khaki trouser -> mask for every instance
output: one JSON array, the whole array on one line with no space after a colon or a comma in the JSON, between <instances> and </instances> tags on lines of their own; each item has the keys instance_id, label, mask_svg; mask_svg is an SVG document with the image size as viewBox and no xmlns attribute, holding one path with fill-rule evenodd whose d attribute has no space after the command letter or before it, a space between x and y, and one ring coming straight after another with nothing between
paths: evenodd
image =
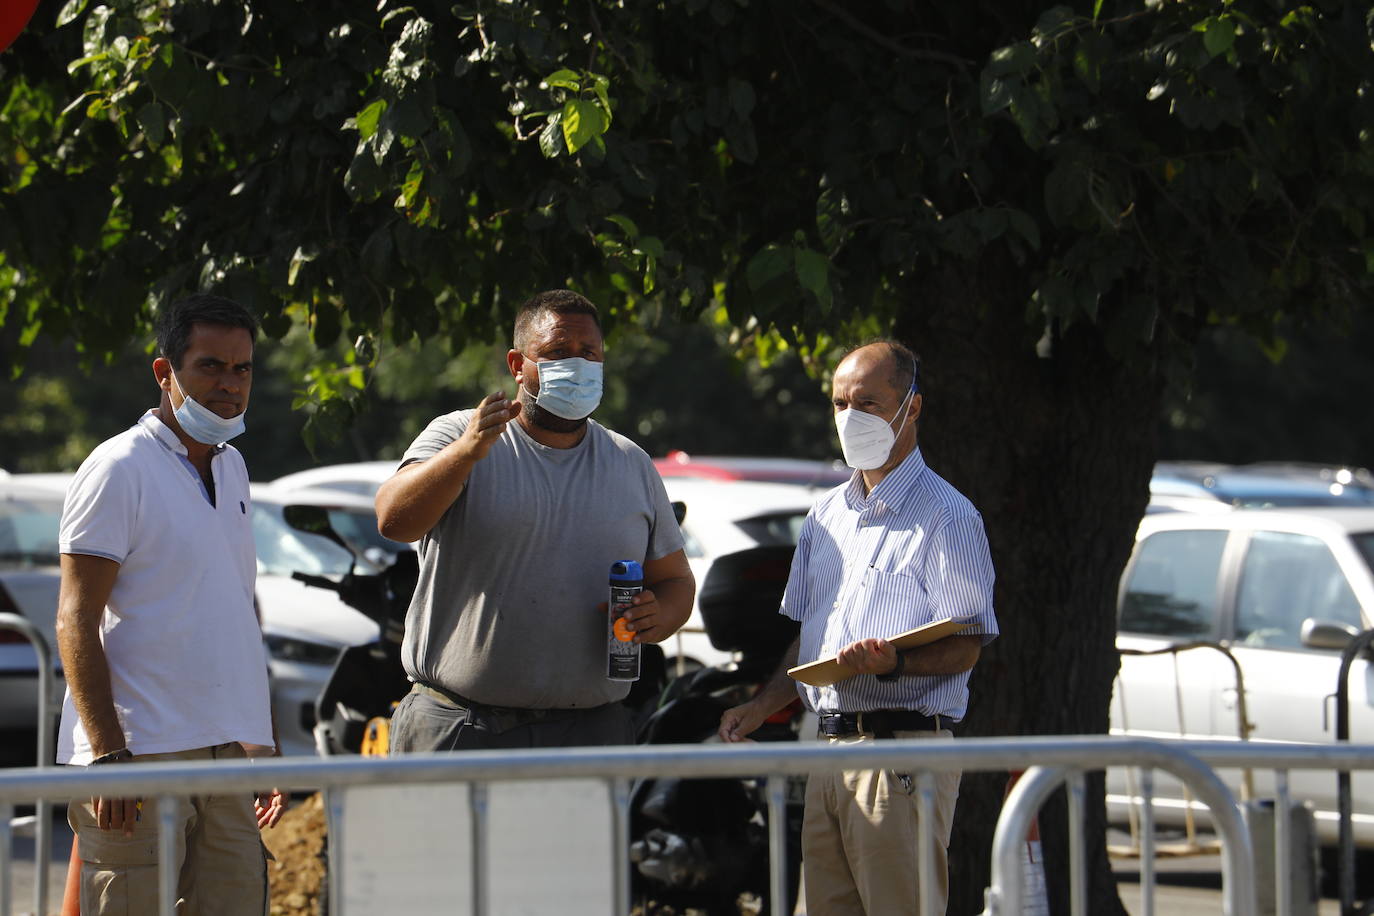
<instances>
[{"instance_id":1,"label":"khaki trouser","mask_svg":"<svg viewBox=\"0 0 1374 916\"><path fill-rule=\"evenodd\" d=\"M909 787L894 771L861 771L811 773L807 786L802 837L802 867L807 916L885 916L919 913L918 874L919 823L915 773L908 774ZM948 896L947 853L961 773L935 773L934 826L938 913L944 912ZM951 731L895 732L897 738L953 737ZM832 743L849 744L874 740L870 734L825 739Z\"/></svg>"},{"instance_id":2,"label":"khaki trouser","mask_svg":"<svg viewBox=\"0 0 1374 916\"><path fill-rule=\"evenodd\" d=\"M189 916L265 916L268 904L266 858L249 793L206 795L177 800L175 866L178 870L176 913ZM81 911L84 916L151 916L159 911L158 838L158 800L146 797L132 835L98 828L89 799L71 801L67 818L77 837L81 862ZM133 762L243 758L245 754L237 742L219 746L172 753L140 755Z\"/></svg>"}]
</instances>

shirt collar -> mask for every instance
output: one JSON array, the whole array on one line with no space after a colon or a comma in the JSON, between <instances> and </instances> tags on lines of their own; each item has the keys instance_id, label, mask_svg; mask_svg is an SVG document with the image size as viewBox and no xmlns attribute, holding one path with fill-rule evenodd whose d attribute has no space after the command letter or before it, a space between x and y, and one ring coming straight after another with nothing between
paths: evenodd
<instances>
[{"instance_id":1,"label":"shirt collar","mask_svg":"<svg viewBox=\"0 0 1374 916\"><path fill-rule=\"evenodd\" d=\"M188 452L185 446L176 435L159 417L155 409L150 409L140 417L138 424L149 433L162 445L174 453L184 456L188 456ZM213 447L211 451L212 455L217 454L226 447L222 443Z\"/></svg>"},{"instance_id":2,"label":"shirt collar","mask_svg":"<svg viewBox=\"0 0 1374 916\"><path fill-rule=\"evenodd\" d=\"M865 495L861 471L855 470L845 491L846 502L851 509L864 509L879 503L890 508L900 508L917 481L927 468L919 447L915 447L909 455L896 467L891 470L876 487Z\"/></svg>"}]
</instances>

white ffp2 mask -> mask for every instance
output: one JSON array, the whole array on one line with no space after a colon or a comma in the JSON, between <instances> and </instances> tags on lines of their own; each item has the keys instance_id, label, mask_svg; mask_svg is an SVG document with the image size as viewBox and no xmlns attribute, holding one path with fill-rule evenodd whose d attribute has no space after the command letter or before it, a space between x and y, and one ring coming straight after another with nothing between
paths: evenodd
<instances>
[{"instance_id":1,"label":"white ffp2 mask","mask_svg":"<svg viewBox=\"0 0 1374 916\"><path fill-rule=\"evenodd\" d=\"M878 416L852 408L848 408L835 414L835 422L846 464L853 469L872 470L880 467L887 461L896 439L891 423ZM899 429L905 418L915 390L909 390L897 425Z\"/></svg>"}]
</instances>

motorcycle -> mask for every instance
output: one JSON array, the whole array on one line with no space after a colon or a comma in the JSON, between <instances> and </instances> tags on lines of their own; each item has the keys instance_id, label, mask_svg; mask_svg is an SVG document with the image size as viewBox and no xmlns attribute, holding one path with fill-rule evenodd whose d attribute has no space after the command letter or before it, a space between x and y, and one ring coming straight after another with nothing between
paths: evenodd
<instances>
[{"instance_id":1,"label":"motorcycle","mask_svg":"<svg viewBox=\"0 0 1374 916\"><path fill-rule=\"evenodd\" d=\"M318 755L355 754L385 756L387 743L387 726L392 707L411 689L400 660L405 617L419 576L418 557L412 549L397 553L390 566L377 574L357 574L352 565L341 581L295 571L291 577L308 585L336 592L344 603L378 623L381 633L376 641L342 649L316 702L315 744ZM326 509L308 505L287 505L282 516L292 528L329 539L356 557L353 547L333 529Z\"/></svg>"},{"instance_id":2,"label":"motorcycle","mask_svg":"<svg viewBox=\"0 0 1374 916\"><path fill-rule=\"evenodd\" d=\"M765 778L749 779L658 779L641 781L631 789L631 826L632 894L645 915L660 907L675 913L694 907L710 913L739 914L742 898L753 897L767 906L769 889L768 813ZM797 624L777 613L795 548L789 546L763 546L720 557L712 566L699 590L698 603L708 636L715 648L740 654L735 664L704 668L673 679L665 688L661 701L639 729L638 744L677 744L715 741L722 712L749 699L772 676L797 633ZM791 912L798 884L804 779L789 778L785 809L789 899L783 912ZM802 719L802 705L796 701L769 718L751 737L758 741L797 741Z\"/></svg>"}]
</instances>

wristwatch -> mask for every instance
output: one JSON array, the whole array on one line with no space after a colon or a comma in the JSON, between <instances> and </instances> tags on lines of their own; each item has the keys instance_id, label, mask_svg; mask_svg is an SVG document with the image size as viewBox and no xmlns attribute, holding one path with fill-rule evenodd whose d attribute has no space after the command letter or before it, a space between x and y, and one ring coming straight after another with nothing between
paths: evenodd
<instances>
[{"instance_id":1,"label":"wristwatch","mask_svg":"<svg viewBox=\"0 0 1374 916\"><path fill-rule=\"evenodd\" d=\"M124 747L117 750L106 753L92 759L91 765L105 764L131 760L134 756L128 748Z\"/></svg>"},{"instance_id":2,"label":"wristwatch","mask_svg":"<svg viewBox=\"0 0 1374 916\"><path fill-rule=\"evenodd\" d=\"M876 680L883 682L890 682L896 680L903 675L905 664L905 659L903 653L899 650L896 655L896 666L888 673L875 675Z\"/></svg>"}]
</instances>

